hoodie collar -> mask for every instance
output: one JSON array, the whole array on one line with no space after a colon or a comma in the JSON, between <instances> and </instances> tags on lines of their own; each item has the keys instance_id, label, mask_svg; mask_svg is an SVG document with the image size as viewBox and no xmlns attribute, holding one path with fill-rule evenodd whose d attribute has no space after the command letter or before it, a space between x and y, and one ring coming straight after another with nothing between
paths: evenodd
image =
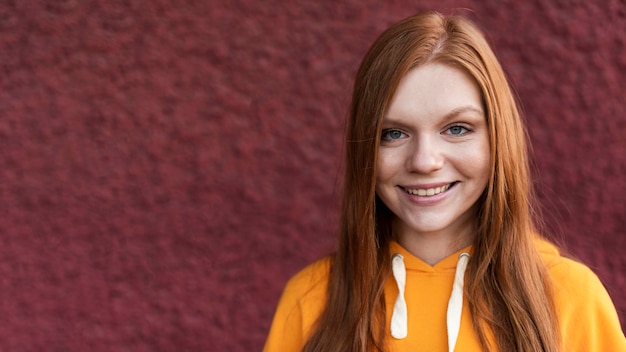
<instances>
[{"instance_id":1,"label":"hoodie collar","mask_svg":"<svg viewBox=\"0 0 626 352\"><path fill-rule=\"evenodd\" d=\"M412 271L428 272L432 273L437 272L454 272L456 268L459 256L462 253L468 253L472 256L472 245L466 247L456 252L451 254L434 265L432 266L412 254L398 243L399 242L393 241L390 244L390 253L392 257L395 254L401 254L404 258L404 263L407 270Z\"/></svg>"}]
</instances>

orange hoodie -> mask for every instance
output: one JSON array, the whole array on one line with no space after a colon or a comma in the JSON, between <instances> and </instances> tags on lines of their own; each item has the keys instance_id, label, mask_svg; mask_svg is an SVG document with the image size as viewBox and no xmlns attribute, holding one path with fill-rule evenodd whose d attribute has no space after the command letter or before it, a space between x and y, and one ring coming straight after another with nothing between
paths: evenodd
<instances>
[{"instance_id":1,"label":"orange hoodie","mask_svg":"<svg viewBox=\"0 0 626 352\"><path fill-rule=\"evenodd\" d=\"M562 335L563 351L598 352L626 352L626 341L614 306L608 294L596 275L587 267L575 261L562 257L554 246L546 242L539 242L539 248L553 281L556 307ZM454 280L458 258L461 252L471 252L471 246L453 254L432 266L409 253L397 243L393 242L390 248L392 254L402 254L406 273L405 296L407 312L404 322L408 334L403 338L393 338L388 327L386 343L387 351L448 351L448 328L446 324L446 314ZM308 266L289 281L280 300L264 350L266 352L288 352L301 350L316 320L324 306L330 261L327 257ZM460 319L455 351L481 351L480 344L473 328L467 304L462 304ZM387 326L389 327L399 289L396 281L392 275L386 282L384 291L387 308Z\"/></svg>"}]
</instances>

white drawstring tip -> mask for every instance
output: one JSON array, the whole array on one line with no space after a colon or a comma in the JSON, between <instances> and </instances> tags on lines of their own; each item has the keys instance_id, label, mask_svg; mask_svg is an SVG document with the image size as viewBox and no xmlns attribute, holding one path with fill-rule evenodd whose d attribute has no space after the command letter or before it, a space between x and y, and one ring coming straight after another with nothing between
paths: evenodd
<instances>
[{"instance_id":1,"label":"white drawstring tip","mask_svg":"<svg viewBox=\"0 0 626 352\"><path fill-rule=\"evenodd\" d=\"M406 269L404 263L404 257L400 254L394 254L392 260L392 272L398 287L399 292L395 302L390 326L390 332L393 338L402 339L406 338L408 334L407 307L404 295L406 280Z\"/></svg>"}]
</instances>

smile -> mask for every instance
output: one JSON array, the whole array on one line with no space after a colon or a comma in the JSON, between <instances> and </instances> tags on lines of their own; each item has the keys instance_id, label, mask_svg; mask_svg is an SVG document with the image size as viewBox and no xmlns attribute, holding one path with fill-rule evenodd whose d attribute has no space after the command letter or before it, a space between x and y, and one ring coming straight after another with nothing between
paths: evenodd
<instances>
[{"instance_id":1,"label":"smile","mask_svg":"<svg viewBox=\"0 0 626 352\"><path fill-rule=\"evenodd\" d=\"M405 192L406 192L412 195L415 195L423 197L428 197L440 194L441 193L446 191L455 184L454 182L444 186L432 188L422 189L415 189L403 188Z\"/></svg>"}]
</instances>

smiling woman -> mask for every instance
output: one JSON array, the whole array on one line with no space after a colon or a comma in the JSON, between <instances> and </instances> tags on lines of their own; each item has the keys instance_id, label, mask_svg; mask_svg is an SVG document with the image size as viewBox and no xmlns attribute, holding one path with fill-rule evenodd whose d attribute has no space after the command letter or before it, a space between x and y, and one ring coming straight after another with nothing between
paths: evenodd
<instances>
[{"instance_id":1,"label":"smiling woman","mask_svg":"<svg viewBox=\"0 0 626 352\"><path fill-rule=\"evenodd\" d=\"M385 31L371 47L357 72L346 138L346 171L338 252L309 266L289 281L280 302L264 351L486 351L626 351L626 341L610 298L596 275L584 265L561 256L557 248L537 234L531 214L532 195L525 140L525 130L503 71L481 33L467 19L426 12L403 20Z\"/></svg>"}]
</instances>

